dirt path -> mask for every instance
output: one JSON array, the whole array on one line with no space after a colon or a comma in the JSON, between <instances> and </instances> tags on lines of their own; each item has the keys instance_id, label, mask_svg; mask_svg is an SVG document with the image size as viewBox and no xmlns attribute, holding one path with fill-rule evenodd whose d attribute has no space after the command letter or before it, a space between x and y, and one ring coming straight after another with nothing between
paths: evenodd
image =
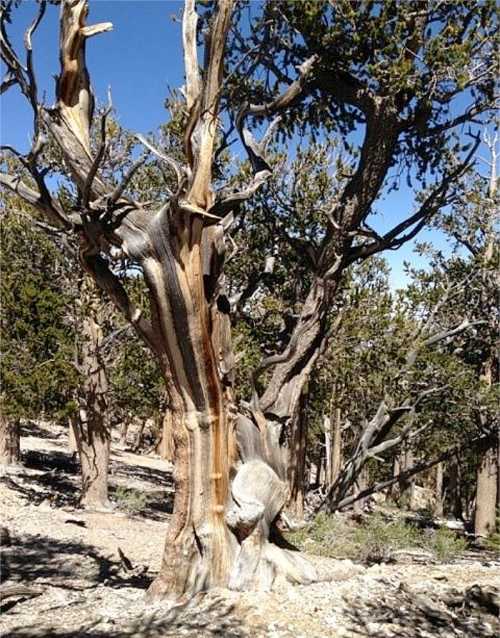
<instances>
[{"instance_id":1,"label":"dirt path","mask_svg":"<svg viewBox=\"0 0 500 638\"><path fill-rule=\"evenodd\" d=\"M66 449L65 431L57 427L40 426L22 439L26 467L0 478L2 522L9 530L12 544L3 547L2 578L5 586L20 584L36 589L41 595L31 598L13 597L2 600L0 627L3 637L132 637L189 636L311 638L374 636L382 638L463 636L468 638L497 636L500 630L494 607L499 596L491 587L500 587L500 562L464 560L442 565L379 565L367 568L348 561L330 561L314 558L323 573L333 580L306 586L281 585L276 591L239 594L222 589L173 607L167 602L152 604L145 600L145 591L158 570L172 499L171 467L159 459L117 450L112 457L111 494L124 487L146 497L131 504L143 510L132 516L119 509L131 505L122 499L113 513L85 512L77 508L79 472ZM132 562L132 570L125 568L118 549Z\"/></svg>"}]
</instances>

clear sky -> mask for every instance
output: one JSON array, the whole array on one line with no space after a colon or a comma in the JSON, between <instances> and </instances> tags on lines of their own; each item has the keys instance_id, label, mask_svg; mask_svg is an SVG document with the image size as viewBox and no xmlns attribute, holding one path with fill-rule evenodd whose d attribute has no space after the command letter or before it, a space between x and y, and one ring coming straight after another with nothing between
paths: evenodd
<instances>
[{"instance_id":1,"label":"clear sky","mask_svg":"<svg viewBox=\"0 0 500 638\"><path fill-rule=\"evenodd\" d=\"M181 26L178 20L183 4L182 0L91 0L88 24L109 21L113 23L113 31L92 37L87 44L87 61L97 101L105 102L109 85L118 118L123 127L142 133L153 131L166 120L167 114L163 104L169 88L181 87L183 80ZM58 7L49 6L45 17L34 38L34 57L40 95L45 92L47 104L52 104L54 97L54 76L58 71ZM30 145L32 116L26 101L14 87L1 97L1 140L3 144L10 144L22 151L27 151ZM376 228L380 231L387 230L395 221L411 214L413 202L412 194L404 183L398 191L391 194L376 204L377 215ZM402 287L406 280L403 271L404 259L414 262L418 259L413 252L414 241L396 251L385 253L392 270L391 283L394 288ZM22 51L22 38L25 29L35 15L36 3L32 0L23 0L10 29L11 37L18 51ZM442 250L446 245L442 236L434 231L424 231L417 240L431 241Z\"/></svg>"}]
</instances>

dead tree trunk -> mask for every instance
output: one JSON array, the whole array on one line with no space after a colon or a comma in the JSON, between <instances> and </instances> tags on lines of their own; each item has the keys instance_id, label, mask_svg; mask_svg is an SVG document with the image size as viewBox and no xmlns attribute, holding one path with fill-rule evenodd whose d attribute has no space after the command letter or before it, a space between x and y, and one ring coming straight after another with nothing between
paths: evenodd
<instances>
[{"instance_id":1,"label":"dead tree trunk","mask_svg":"<svg viewBox=\"0 0 500 638\"><path fill-rule=\"evenodd\" d=\"M330 415L325 415L323 419L325 436L326 475L326 479L327 486L332 486L339 477L343 461L343 449L341 419L341 409L338 407L331 411Z\"/></svg>"},{"instance_id":2,"label":"dead tree trunk","mask_svg":"<svg viewBox=\"0 0 500 638\"><path fill-rule=\"evenodd\" d=\"M404 478L399 481L399 500L403 503L411 510L413 509L413 494L415 482L415 477L412 476L408 478ZM405 445L401 453L400 462L400 470L404 476L408 469L412 467L415 463L413 452L409 446Z\"/></svg>"},{"instance_id":3,"label":"dead tree trunk","mask_svg":"<svg viewBox=\"0 0 500 638\"><path fill-rule=\"evenodd\" d=\"M341 421L341 410L339 406L335 410L335 414L330 416L330 421L333 421L333 431L331 455L332 462L331 463L331 473L329 483L331 485L337 480L340 474L343 462L343 447Z\"/></svg>"},{"instance_id":4,"label":"dead tree trunk","mask_svg":"<svg viewBox=\"0 0 500 638\"><path fill-rule=\"evenodd\" d=\"M69 419L68 424L68 452L72 455L74 459L78 452L78 447L75 432L76 428L76 424L74 423L75 415L71 415Z\"/></svg>"},{"instance_id":5,"label":"dead tree trunk","mask_svg":"<svg viewBox=\"0 0 500 638\"><path fill-rule=\"evenodd\" d=\"M131 418L128 414L123 417L120 427L120 446L123 450L127 447L127 443L128 431L130 426L130 422Z\"/></svg>"},{"instance_id":6,"label":"dead tree trunk","mask_svg":"<svg viewBox=\"0 0 500 638\"><path fill-rule=\"evenodd\" d=\"M499 454L499 436L496 430L486 440L479 450L479 456L476 474L476 505L474 515L474 532L477 537L483 538L493 533L496 527L496 518L498 478L499 470L498 462ZM483 363L481 378L485 385L489 388L493 385L494 377L494 361L492 355ZM484 258L486 263L492 259L494 246L492 240L486 249ZM494 196L496 184L495 178L495 186L490 189L491 195ZM481 423L485 427L489 427L488 423Z\"/></svg>"},{"instance_id":7,"label":"dead tree trunk","mask_svg":"<svg viewBox=\"0 0 500 638\"><path fill-rule=\"evenodd\" d=\"M363 510L363 506L364 500L361 495L367 491L368 487L368 469L366 465L360 471L355 484L354 489L354 496L357 498L354 502L354 511L360 514Z\"/></svg>"},{"instance_id":8,"label":"dead tree trunk","mask_svg":"<svg viewBox=\"0 0 500 638\"><path fill-rule=\"evenodd\" d=\"M463 514L462 481L460 460L455 454L450 461L449 466L449 490L450 508L453 514L456 519L463 519Z\"/></svg>"},{"instance_id":9,"label":"dead tree trunk","mask_svg":"<svg viewBox=\"0 0 500 638\"><path fill-rule=\"evenodd\" d=\"M15 419L10 419L2 413L0 413L0 465L5 466L18 465L21 459L20 446L20 441L19 422Z\"/></svg>"}]
</instances>

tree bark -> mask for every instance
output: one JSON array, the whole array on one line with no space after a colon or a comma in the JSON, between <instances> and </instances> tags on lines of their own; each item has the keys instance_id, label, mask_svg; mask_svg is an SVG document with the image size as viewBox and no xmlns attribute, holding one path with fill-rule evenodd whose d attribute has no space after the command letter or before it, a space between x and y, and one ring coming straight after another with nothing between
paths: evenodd
<instances>
[{"instance_id":1,"label":"tree bark","mask_svg":"<svg viewBox=\"0 0 500 638\"><path fill-rule=\"evenodd\" d=\"M127 446L127 442L128 432L130 424L130 419L129 414L123 417L122 422L120 426L120 447L124 450Z\"/></svg>"},{"instance_id":2,"label":"tree bark","mask_svg":"<svg viewBox=\"0 0 500 638\"><path fill-rule=\"evenodd\" d=\"M498 459L496 441L492 436L480 450L479 462L477 471L476 492L476 504L474 516L474 532L477 537L487 537L495 531L496 525L497 489L497 476L498 470L497 461Z\"/></svg>"},{"instance_id":3,"label":"tree bark","mask_svg":"<svg viewBox=\"0 0 500 638\"><path fill-rule=\"evenodd\" d=\"M2 181L70 233L77 227L82 265L132 325L158 361L166 382L175 454L175 501L160 572L150 589L151 596L177 596L221 586L237 589L270 588L278 575L298 583L316 579L316 572L302 557L269 541L278 537L276 522L289 497L285 456L258 406L249 416L237 414L232 397L233 363L228 301L224 291L224 232L232 212L272 174L265 158L267 136L258 144L245 125L245 118L260 112L253 104L238 115L237 124L253 170L253 183L242 192L212 190L212 173L216 146L219 140L219 100L223 89L224 51L234 0L218 0L207 28L203 74L198 59L197 15L194 0L184 0L183 31L187 123L184 136L185 166L153 148L146 139L142 141L177 176L177 186L159 209L123 196L127 180L116 186L107 183L101 163L106 151L106 117L101 117L101 143L95 155L89 139L94 108L85 58L85 40L112 27L108 22L86 27L87 0L61 0L60 72L56 86L57 100L53 109L35 104L36 143L41 119L58 145L79 195L75 202L76 226L45 186L34 162L31 166L37 191L7 176ZM91 315L85 325L93 345L83 349L84 381L76 430L84 475L84 500L104 501L107 496L107 464L109 456L109 434L106 417L106 380L99 350L101 336L98 323ZM142 270L149 295L150 313L144 313L132 303L123 283L110 266L113 248L119 249ZM276 108L286 108L303 87L302 77L285 91ZM290 391L296 401L301 395L303 380ZM315 353L319 342L315 337L306 349ZM312 59L299 68L301 75L311 69ZM32 105L36 98L35 89L27 95ZM324 298L318 283L313 294ZM308 333L308 319L303 315L302 325ZM305 378L310 369L308 353ZM304 347L295 340L296 351ZM315 331L316 317L309 326Z\"/></svg>"},{"instance_id":4,"label":"tree bark","mask_svg":"<svg viewBox=\"0 0 500 638\"><path fill-rule=\"evenodd\" d=\"M326 462L326 482L329 487L332 486L339 477L343 461L343 450L341 420L341 410L338 406L333 410L333 406L330 415L324 415L325 446Z\"/></svg>"},{"instance_id":5,"label":"tree bark","mask_svg":"<svg viewBox=\"0 0 500 638\"><path fill-rule=\"evenodd\" d=\"M455 454L450 461L449 466L449 490L450 508L453 514L456 519L463 519L463 505L461 481L460 459Z\"/></svg>"},{"instance_id":6,"label":"tree bark","mask_svg":"<svg viewBox=\"0 0 500 638\"><path fill-rule=\"evenodd\" d=\"M163 459L169 462L173 462L175 453L173 437L173 416L170 410L168 408L163 417L162 422L160 439L156 447L156 451L160 456Z\"/></svg>"},{"instance_id":7,"label":"tree bark","mask_svg":"<svg viewBox=\"0 0 500 638\"><path fill-rule=\"evenodd\" d=\"M7 466L15 465L19 464L21 459L20 446L20 441L19 422L15 419L10 419L2 413L0 413L0 465Z\"/></svg>"},{"instance_id":8,"label":"tree bark","mask_svg":"<svg viewBox=\"0 0 500 638\"><path fill-rule=\"evenodd\" d=\"M299 520L303 520L304 516L304 503L306 487L306 465L307 433L308 431L305 410L306 396L307 390L305 389L301 395L300 404L297 416L298 422L292 430L293 439L290 446L288 462L288 482L290 493L287 510L293 517Z\"/></svg>"},{"instance_id":9,"label":"tree bark","mask_svg":"<svg viewBox=\"0 0 500 638\"><path fill-rule=\"evenodd\" d=\"M76 417L73 415L69 417L68 428L68 450L74 457L78 452L78 447L75 432L76 425L74 421Z\"/></svg>"},{"instance_id":10,"label":"tree bark","mask_svg":"<svg viewBox=\"0 0 500 638\"><path fill-rule=\"evenodd\" d=\"M412 510L414 505L413 500L413 496L415 481L415 477L411 476L411 477L402 479L399 483L399 498L407 503L408 509ZM404 473L415 464L412 450L407 446L405 446L401 453L400 460L400 472Z\"/></svg>"},{"instance_id":11,"label":"tree bark","mask_svg":"<svg viewBox=\"0 0 500 638\"><path fill-rule=\"evenodd\" d=\"M264 392L259 399L259 408L269 421L273 423L281 435L282 428L291 428L297 421L297 416L301 394L309 378L312 369L324 345L326 334L326 328L325 324L327 307L326 288L330 286L321 278L317 278L313 283L301 310L300 315L285 352L280 355L274 356L263 362L261 369L273 366L271 377Z\"/></svg>"},{"instance_id":12,"label":"tree bark","mask_svg":"<svg viewBox=\"0 0 500 638\"><path fill-rule=\"evenodd\" d=\"M335 410L335 415L330 416L333 421L333 426L332 449L331 456L332 460L331 469L330 484L333 484L339 477L343 461L343 447L341 421L341 410L338 406Z\"/></svg>"},{"instance_id":13,"label":"tree bark","mask_svg":"<svg viewBox=\"0 0 500 638\"><path fill-rule=\"evenodd\" d=\"M436 465L435 472L435 483L434 481L435 498L434 515L438 517L443 517L444 513L443 486L444 470L442 461Z\"/></svg>"},{"instance_id":14,"label":"tree bark","mask_svg":"<svg viewBox=\"0 0 500 638\"><path fill-rule=\"evenodd\" d=\"M496 511L498 498L497 494L499 467L498 463L499 453L498 447L499 443L499 434L496 430L480 448L476 479L476 506L474 516L474 532L477 537L486 537L494 532L496 527ZM489 389L493 385L494 375L494 364L493 357L489 357L484 363L481 376L482 380ZM485 261L491 260L493 256L493 243L491 242L486 249ZM491 189L491 194L494 195L495 187Z\"/></svg>"},{"instance_id":15,"label":"tree bark","mask_svg":"<svg viewBox=\"0 0 500 638\"><path fill-rule=\"evenodd\" d=\"M85 279L82 288L82 299L87 307L88 314L82 319L82 344L79 363L82 376L82 382L78 392L79 409L72 422L73 431L80 461L82 485L81 503L85 508L98 509L109 509L108 483L110 448L110 434L108 424L107 395L108 388L103 358L100 350L103 339L103 334L99 319L100 299L94 288L94 283L89 279Z\"/></svg>"},{"instance_id":16,"label":"tree bark","mask_svg":"<svg viewBox=\"0 0 500 638\"><path fill-rule=\"evenodd\" d=\"M354 502L354 512L361 513L363 509L364 498L360 497L361 494L365 492L368 488L368 469L366 465L360 470L357 478L354 489L355 495L357 499Z\"/></svg>"}]
</instances>

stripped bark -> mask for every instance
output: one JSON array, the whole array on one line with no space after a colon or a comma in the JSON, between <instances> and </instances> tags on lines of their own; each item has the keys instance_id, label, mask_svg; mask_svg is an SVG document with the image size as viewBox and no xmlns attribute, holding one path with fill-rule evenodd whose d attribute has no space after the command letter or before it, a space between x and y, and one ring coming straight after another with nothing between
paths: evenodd
<instances>
[{"instance_id":1,"label":"stripped bark","mask_svg":"<svg viewBox=\"0 0 500 638\"><path fill-rule=\"evenodd\" d=\"M167 409L162 420L160 438L156 446L155 450L165 461L172 462L174 459L174 453L175 451L173 439L173 420L171 411Z\"/></svg>"},{"instance_id":2,"label":"stripped bark","mask_svg":"<svg viewBox=\"0 0 500 638\"><path fill-rule=\"evenodd\" d=\"M233 211L272 174L264 158L269 134L258 144L244 124L254 112L249 106L238 114L238 126L253 169L253 181L239 193L213 192L212 171L219 120L219 101L222 85L224 51L234 0L218 0L208 28L203 73L199 69L197 43L197 17L194 0L186 0L183 21L187 119L184 141L186 164L181 165L143 141L160 162L169 164L177 178L177 190L159 210L125 197L126 184L108 185L99 169L106 152L106 112L101 119L101 140L95 154L89 141L94 108L85 61L85 39L112 27L108 23L86 27L87 0L63 0L61 7L61 67L54 109L47 109L37 102L33 74L26 78L20 66L18 82L34 107L37 130L43 125L57 142L78 191L78 199L70 216L50 194L37 167L38 153L26 166L36 182L36 190L7 175L0 180L69 232L76 229L80 238L80 258L85 269L133 327L157 359L164 376L169 399L168 406L175 458L175 502L159 575L150 588L151 596L177 596L218 586L270 588L278 574L299 583L313 580L316 572L302 558L270 542L270 536L277 537L276 520L288 500L286 461L261 411L255 410L250 417L238 415L231 396L234 362L230 341L229 304L224 293L224 234ZM110 247L117 247L134 263L141 267L149 294L150 320L133 305L122 283L109 266ZM107 450L105 429L97 426L97 418L103 411L100 375L91 376L93 401L86 415L100 432L103 451ZM300 81L274 106L274 111L286 107L303 85Z\"/></svg>"},{"instance_id":3,"label":"stripped bark","mask_svg":"<svg viewBox=\"0 0 500 638\"><path fill-rule=\"evenodd\" d=\"M343 448L341 418L341 407L336 407L332 404L331 414L324 416L325 444L326 460L326 484L328 487L333 485L339 477L343 462Z\"/></svg>"}]
</instances>

